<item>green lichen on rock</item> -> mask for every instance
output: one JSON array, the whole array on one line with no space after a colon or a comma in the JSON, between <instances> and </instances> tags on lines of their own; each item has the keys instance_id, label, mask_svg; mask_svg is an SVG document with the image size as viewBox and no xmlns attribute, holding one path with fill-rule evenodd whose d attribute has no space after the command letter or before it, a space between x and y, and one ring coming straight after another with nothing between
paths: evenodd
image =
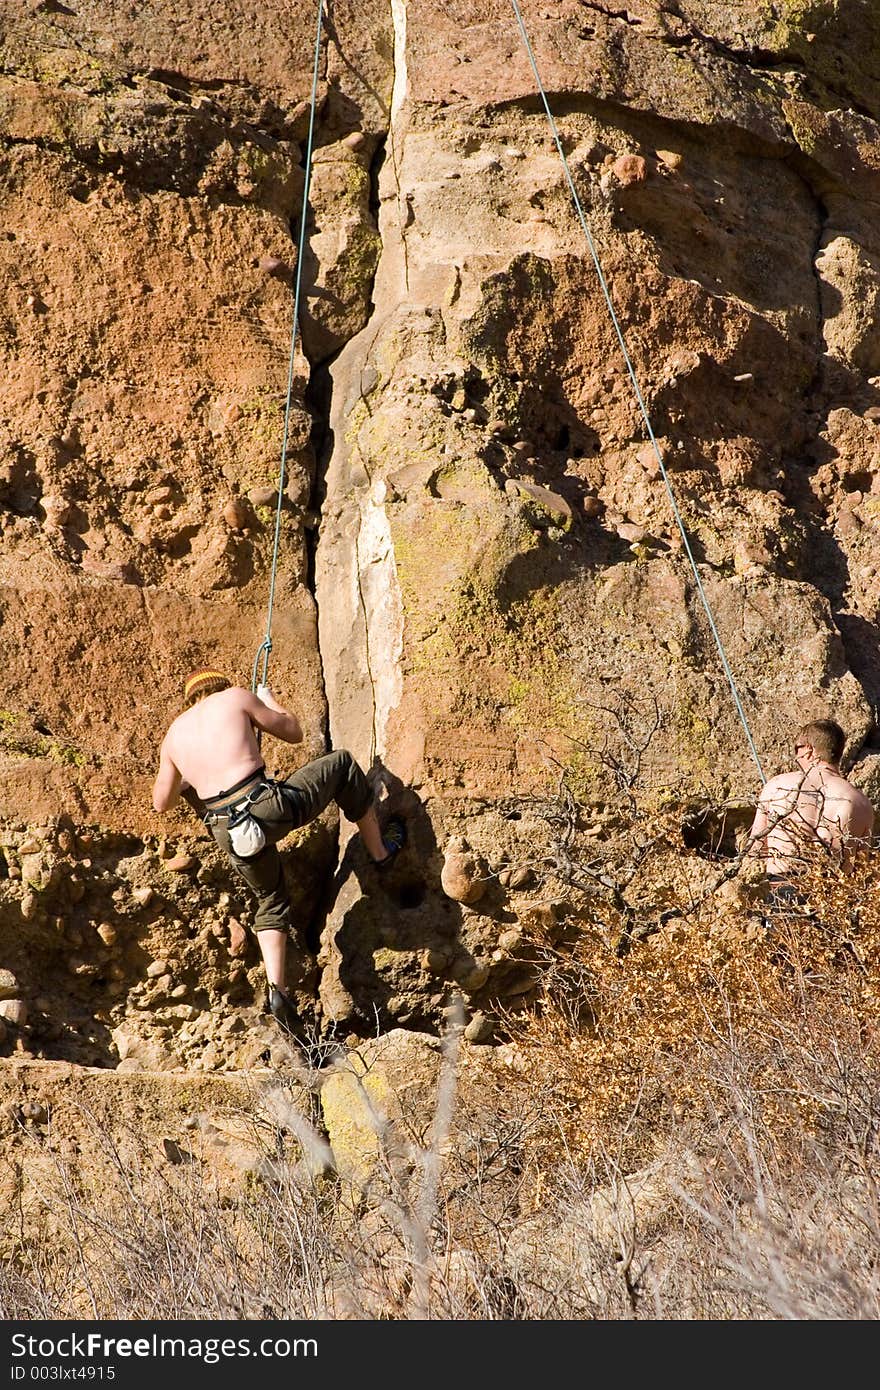
<instances>
[{"instance_id":1,"label":"green lichen on rock","mask_svg":"<svg viewBox=\"0 0 880 1390\"><path fill-rule=\"evenodd\" d=\"M445 684L448 696L445 718L462 727L493 728L514 747L523 739L549 740L557 760L552 776L556 777L561 762L577 795L587 796L596 782L592 756L589 752L590 714L579 700L577 674L568 652L561 612L564 596L557 587L539 582L537 563L535 585L511 598L506 589L512 571L536 558L541 542L517 508L502 504L497 494L493 508L489 492L483 508L434 505L393 533L407 632L407 665L413 678Z\"/></svg>"},{"instance_id":2,"label":"green lichen on rock","mask_svg":"<svg viewBox=\"0 0 880 1390\"><path fill-rule=\"evenodd\" d=\"M366 322L369 297L381 250L381 239L377 231L370 225L360 222L347 230L345 252L333 266L327 276L327 288L342 301L347 304L362 304L363 312L358 328Z\"/></svg>"},{"instance_id":3,"label":"green lichen on rock","mask_svg":"<svg viewBox=\"0 0 880 1390\"><path fill-rule=\"evenodd\" d=\"M393 1111L394 1093L387 1075L378 1067L366 1069L354 1053L350 1060L350 1069L337 1071L327 1079L321 1090L321 1104L324 1124L332 1150L337 1171L350 1182L367 1184L380 1154L380 1138L385 1118Z\"/></svg>"},{"instance_id":4,"label":"green lichen on rock","mask_svg":"<svg viewBox=\"0 0 880 1390\"><path fill-rule=\"evenodd\" d=\"M709 785L714 782L717 770L717 748L712 738L713 724L702 698L691 698L687 691L679 687L676 700L672 710L672 720L681 770Z\"/></svg>"},{"instance_id":5,"label":"green lichen on rock","mask_svg":"<svg viewBox=\"0 0 880 1390\"><path fill-rule=\"evenodd\" d=\"M870 111L875 118L880 118L880 35L875 0L765 0L760 9L767 27L760 44L774 53L796 57L817 89L816 96L828 110L844 104Z\"/></svg>"},{"instance_id":6,"label":"green lichen on rock","mask_svg":"<svg viewBox=\"0 0 880 1390\"><path fill-rule=\"evenodd\" d=\"M35 759L47 759L63 766L81 768L94 759L77 747L43 735L35 730L31 721L26 715L12 711L0 710L0 750Z\"/></svg>"},{"instance_id":7,"label":"green lichen on rock","mask_svg":"<svg viewBox=\"0 0 880 1390\"><path fill-rule=\"evenodd\" d=\"M46 750L46 754L51 760L64 766L81 768L85 766L88 760L86 754L77 748L54 741L50 741Z\"/></svg>"},{"instance_id":8,"label":"green lichen on rock","mask_svg":"<svg viewBox=\"0 0 880 1390\"><path fill-rule=\"evenodd\" d=\"M277 393L267 388L260 388L240 406L241 415L248 420L250 427L251 443L259 449L275 453L280 451L281 434L283 427L283 412L281 400Z\"/></svg>"}]
</instances>

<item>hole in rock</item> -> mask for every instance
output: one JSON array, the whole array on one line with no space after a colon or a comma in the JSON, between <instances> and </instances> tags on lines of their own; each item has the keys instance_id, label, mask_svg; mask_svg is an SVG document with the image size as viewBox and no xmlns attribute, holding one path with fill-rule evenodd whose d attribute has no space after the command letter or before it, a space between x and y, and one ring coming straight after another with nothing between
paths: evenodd
<instances>
[{"instance_id":1,"label":"hole in rock","mask_svg":"<svg viewBox=\"0 0 880 1390\"><path fill-rule=\"evenodd\" d=\"M401 910L412 910L417 908L424 902L426 889L423 881L414 879L403 883L397 890L395 895L399 906Z\"/></svg>"},{"instance_id":2,"label":"hole in rock","mask_svg":"<svg viewBox=\"0 0 880 1390\"><path fill-rule=\"evenodd\" d=\"M681 825L682 838L685 846L708 858L734 858L739 851L738 840L748 832L754 816L754 804L741 803L695 807L684 818Z\"/></svg>"}]
</instances>

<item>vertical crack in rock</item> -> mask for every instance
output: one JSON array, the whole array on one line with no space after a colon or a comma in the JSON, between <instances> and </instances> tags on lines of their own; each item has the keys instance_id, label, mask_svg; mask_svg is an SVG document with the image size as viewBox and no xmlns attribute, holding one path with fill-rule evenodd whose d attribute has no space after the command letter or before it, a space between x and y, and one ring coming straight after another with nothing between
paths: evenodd
<instances>
[{"instance_id":1,"label":"vertical crack in rock","mask_svg":"<svg viewBox=\"0 0 880 1390\"><path fill-rule=\"evenodd\" d=\"M388 151L397 191L398 221L403 257L402 261L405 293L409 291L409 270L407 236L406 230L412 219L412 210L406 200L401 201L398 154L395 135L407 91L406 33L407 21L406 0L391 0L391 8L394 30L394 74L388 138Z\"/></svg>"},{"instance_id":2,"label":"vertical crack in rock","mask_svg":"<svg viewBox=\"0 0 880 1390\"><path fill-rule=\"evenodd\" d=\"M304 325L303 350L311 368L305 398L312 420L311 439L316 469L308 511L322 523L307 535L308 583L318 613L318 654L328 719L327 740L330 745L346 744L365 767L373 762L381 743L383 723L400 694L396 684L389 696L386 671L398 669L402 645L400 614L394 609L395 582L388 583L388 565L393 566L393 549L381 483L374 491L368 460L359 459L363 470L350 487L347 427L352 408L365 408L372 383L359 366L351 401L340 403L340 381L348 383L344 364L351 342L371 341L374 335L376 273L384 248L380 220L380 177L387 160L397 185L393 124L406 90L404 55L405 7L394 3L393 96L381 109L389 132L365 133L367 156L350 138L319 147L319 179L313 183L312 223L318 234L307 246L305 265L309 273L305 312L315 320L323 303L342 287L356 307L333 324L332 308L323 315L324 340ZM359 679L358 703L370 732L367 740L351 737L348 719L339 709L339 654L353 652ZM334 224L339 239L324 259L319 244L325 225ZM311 939L319 938L327 908L319 902L308 931ZM332 552L331 567L339 570L330 584L321 582L321 555ZM337 643L333 635L350 620L352 629ZM337 185L320 173L337 164ZM352 201L352 179L364 178L363 185ZM346 472L343 501L335 473ZM335 337L328 350L327 328L332 324ZM372 240L374 255L363 254ZM341 177L342 198L336 197ZM397 642L387 640L397 630ZM337 528L342 514L342 535Z\"/></svg>"},{"instance_id":3,"label":"vertical crack in rock","mask_svg":"<svg viewBox=\"0 0 880 1390\"><path fill-rule=\"evenodd\" d=\"M342 345L326 368L333 387L327 399L328 428L322 469L323 515L316 569L320 656L323 663L332 742L344 742L362 761L371 762L381 753L386 720L399 701L401 690L402 617L383 480L374 478L373 460L359 446L358 423L372 414L369 399L381 375L370 357L389 305L404 300L409 290L405 225L406 213L399 196L399 134L407 89L406 60L406 10L400 0L393 0L393 71L387 137L378 144L370 164L369 216L376 219L379 248L365 325Z\"/></svg>"},{"instance_id":4,"label":"vertical crack in rock","mask_svg":"<svg viewBox=\"0 0 880 1390\"><path fill-rule=\"evenodd\" d=\"M314 370L307 394L314 421L313 440L317 465L312 507L320 514L326 502L326 474L332 458L334 442L330 421L333 391L332 366L338 357L337 353L328 361L318 364ZM374 561L377 554L388 554L390 546L390 535L379 535L373 520L368 515L364 527L355 534L355 574L359 603L364 619L364 642L365 670L371 696L372 728L370 743L370 762L375 755L377 744L377 682L373 667L368 610L368 597L362 581L363 568ZM380 206L379 177L388 153L389 139L382 138L378 142L369 167L370 188L368 208L371 222L378 227ZM315 580L315 564L317 536L309 542L309 584L317 602L317 588ZM375 273L370 280L368 295L370 318L363 332L368 332L375 309L374 295ZM360 384L359 404L366 405L363 378ZM322 655L319 641L319 660Z\"/></svg>"},{"instance_id":5,"label":"vertical crack in rock","mask_svg":"<svg viewBox=\"0 0 880 1390\"><path fill-rule=\"evenodd\" d=\"M810 515L808 489L805 476L794 478L797 495L793 500L802 510L812 537L813 561L808 579L829 602L831 615L841 639L845 663L858 681L874 714L875 722L880 694L880 675L876 658L866 647L860 617L849 610L848 592L853 582L851 556L841 544L829 522L820 523ZM843 364L836 361L827 326L827 295L832 283L823 272L821 262L834 227L834 218L810 160L799 152L786 161L806 186L817 210L817 230L810 262L814 278L816 298L816 358L813 376L804 393L805 406L815 419L814 437L817 445L836 409L848 407L852 387L840 389ZM811 476L819 465L817 457L808 464ZM792 130L792 141L797 144L796 134Z\"/></svg>"}]
</instances>

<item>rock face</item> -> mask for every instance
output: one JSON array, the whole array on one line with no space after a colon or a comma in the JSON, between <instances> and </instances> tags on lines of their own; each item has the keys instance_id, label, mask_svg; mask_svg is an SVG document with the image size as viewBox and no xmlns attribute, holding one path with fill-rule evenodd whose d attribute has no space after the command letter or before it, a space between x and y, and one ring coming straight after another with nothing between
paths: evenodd
<instances>
[{"instance_id":1,"label":"rock face","mask_svg":"<svg viewBox=\"0 0 880 1390\"><path fill-rule=\"evenodd\" d=\"M563 166L510 5L488 0L477 27L437 0L337 4L322 50L301 319L288 419L285 406L314 24L313 4L188 7L186 24L165 0L149 9L4 5L5 57L0 86L0 276L4 285L0 422L0 760L3 775L0 964L13 973L20 1003L3 1045L114 1064L113 1028L138 1039L154 1030L168 1064L226 1065L242 1044L216 1030L261 988L258 957L225 923L250 924L249 898L186 810L157 825L148 804L157 748L189 668L210 661L247 685L265 621L281 451L287 445L270 680L308 730L303 748L266 744L267 767L289 770L331 742L387 769L410 820L411 844L381 888L330 812L292 840L285 856L302 939L295 987L303 1011L359 1026L437 1028L451 991L464 990L475 1015L499 999L528 999L535 980L522 926L540 908L553 932L578 916L536 808L564 784L589 823L610 835L631 786L718 798L755 795L758 778L675 517L667 479L766 773L785 763L794 722L830 714L847 728L852 757L877 737L880 493L880 38L872 0L827 5L635 1L627 9L521 5L568 167ZM144 970L167 955L179 963L161 990ZM481 871L472 873L449 846L462 836Z\"/></svg>"}]
</instances>

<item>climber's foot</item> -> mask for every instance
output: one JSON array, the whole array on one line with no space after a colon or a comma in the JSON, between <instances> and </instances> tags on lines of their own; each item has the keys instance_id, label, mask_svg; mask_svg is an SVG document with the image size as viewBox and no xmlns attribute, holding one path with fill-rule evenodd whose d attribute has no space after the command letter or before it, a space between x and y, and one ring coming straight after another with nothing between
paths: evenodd
<instances>
[{"instance_id":1,"label":"climber's foot","mask_svg":"<svg viewBox=\"0 0 880 1390\"><path fill-rule=\"evenodd\" d=\"M270 983L268 1000L270 1012L284 1032L291 1034L299 1029L299 1021L295 1007L287 994L275 985Z\"/></svg>"},{"instance_id":2,"label":"climber's foot","mask_svg":"<svg viewBox=\"0 0 880 1390\"><path fill-rule=\"evenodd\" d=\"M407 829L404 821L398 817L392 817L383 828L382 837L387 853L385 857L374 862L376 869L380 872L386 871L392 866L400 852L404 847L407 841Z\"/></svg>"}]
</instances>

